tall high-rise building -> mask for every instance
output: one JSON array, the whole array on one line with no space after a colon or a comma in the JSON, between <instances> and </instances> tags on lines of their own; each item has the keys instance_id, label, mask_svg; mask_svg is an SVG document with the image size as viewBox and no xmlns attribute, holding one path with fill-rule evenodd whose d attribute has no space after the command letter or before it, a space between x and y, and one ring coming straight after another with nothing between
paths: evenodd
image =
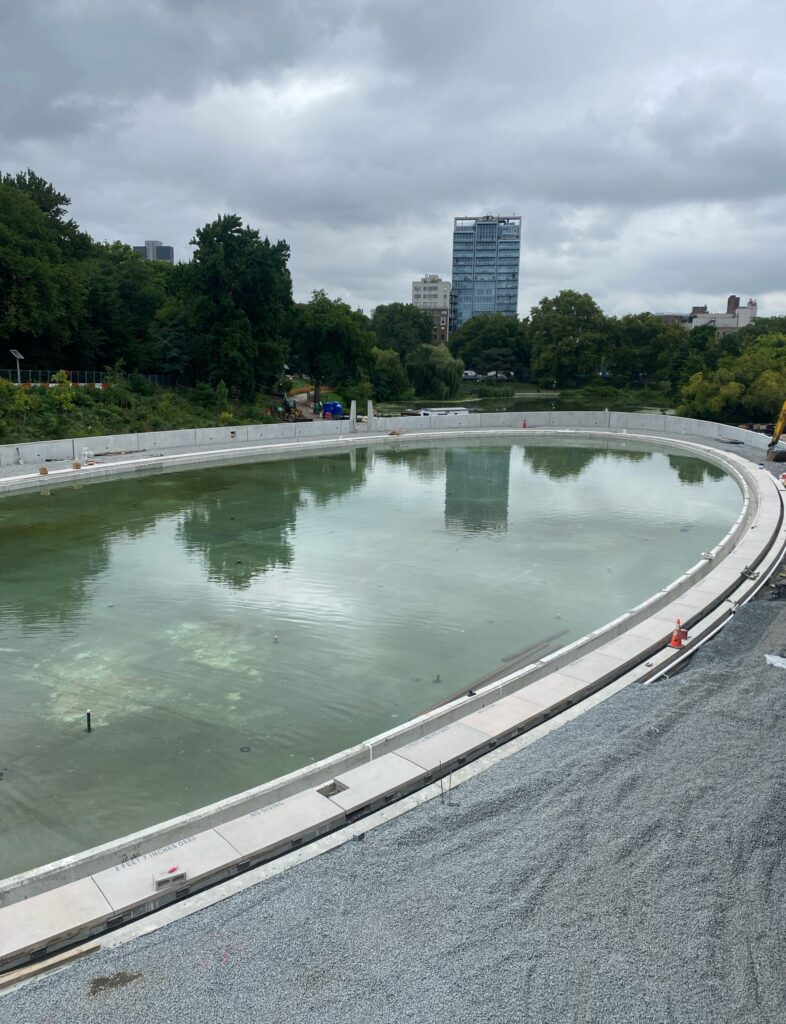
<instances>
[{"instance_id":1,"label":"tall high-rise building","mask_svg":"<svg viewBox=\"0 0 786 1024\"><path fill-rule=\"evenodd\" d=\"M454 217L450 331L456 330L474 315L496 312L513 316L517 314L519 268L521 236L521 217L488 215L477 217Z\"/></svg>"},{"instance_id":2,"label":"tall high-rise building","mask_svg":"<svg viewBox=\"0 0 786 1024\"><path fill-rule=\"evenodd\" d=\"M430 314L433 322L433 330L432 339L434 344L444 344L448 341L451 285L450 281L444 280L439 275L427 274L421 280L412 282L412 304Z\"/></svg>"},{"instance_id":3,"label":"tall high-rise building","mask_svg":"<svg viewBox=\"0 0 786 1024\"><path fill-rule=\"evenodd\" d=\"M133 246L134 252L149 260L160 260L167 261L174 265L174 248L171 246L164 246L160 240L146 240L143 246Z\"/></svg>"}]
</instances>

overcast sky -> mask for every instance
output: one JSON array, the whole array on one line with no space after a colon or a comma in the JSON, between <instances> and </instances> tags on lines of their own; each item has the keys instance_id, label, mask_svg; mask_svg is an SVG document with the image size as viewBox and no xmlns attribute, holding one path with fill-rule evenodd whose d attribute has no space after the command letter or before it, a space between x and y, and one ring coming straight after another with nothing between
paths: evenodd
<instances>
[{"instance_id":1,"label":"overcast sky","mask_svg":"<svg viewBox=\"0 0 786 1024\"><path fill-rule=\"evenodd\" d=\"M188 259L194 230L220 213L235 212L270 238L288 240L296 299L319 287L369 311L379 303L411 300L410 281L428 272L450 277L452 218L488 212L520 214L523 220L519 313L564 287L590 292L607 313L686 310L696 302L721 310L729 293L758 298L761 315L786 313L786 119L785 4L768 0L430 0L0 0L0 169L14 172L29 166L71 196L74 219L96 239L139 243L151 237L175 246L178 260Z\"/></svg>"}]
</instances>

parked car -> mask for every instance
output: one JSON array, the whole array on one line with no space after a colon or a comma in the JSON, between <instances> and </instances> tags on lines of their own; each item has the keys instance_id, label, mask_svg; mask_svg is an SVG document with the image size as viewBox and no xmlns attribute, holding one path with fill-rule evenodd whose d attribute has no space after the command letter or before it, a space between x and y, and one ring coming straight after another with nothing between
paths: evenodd
<instances>
[{"instance_id":1,"label":"parked car","mask_svg":"<svg viewBox=\"0 0 786 1024\"><path fill-rule=\"evenodd\" d=\"M462 379L467 380L477 380L478 375L475 371L471 370L464 370L462 374Z\"/></svg>"}]
</instances>

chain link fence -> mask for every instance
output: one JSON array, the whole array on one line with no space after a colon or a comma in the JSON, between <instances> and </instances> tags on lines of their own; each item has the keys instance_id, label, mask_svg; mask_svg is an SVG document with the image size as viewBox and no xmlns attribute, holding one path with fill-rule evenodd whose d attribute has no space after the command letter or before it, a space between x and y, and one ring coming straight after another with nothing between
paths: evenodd
<instances>
[{"instance_id":1,"label":"chain link fence","mask_svg":"<svg viewBox=\"0 0 786 1024\"><path fill-rule=\"evenodd\" d=\"M18 379L16 367L12 369L0 369L0 379L6 379L15 384L21 379L22 386L48 386L54 382L55 375L60 370L36 370L20 369ZM65 371L72 385L101 388L105 386L105 374L100 371L69 370ZM150 383L158 386L172 388L177 387L177 376L169 374L124 374L126 379L140 376Z\"/></svg>"}]
</instances>

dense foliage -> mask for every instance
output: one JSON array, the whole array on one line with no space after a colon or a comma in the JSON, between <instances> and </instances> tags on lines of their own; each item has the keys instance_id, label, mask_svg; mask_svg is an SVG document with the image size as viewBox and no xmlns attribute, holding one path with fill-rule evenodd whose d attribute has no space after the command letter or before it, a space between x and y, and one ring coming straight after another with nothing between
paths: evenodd
<instances>
[{"instance_id":1,"label":"dense foliage","mask_svg":"<svg viewBox=\"0 0 786 1024\"><path fill-rule=\"evenodd\" d=\"M679 412L685 415L725 421L774 421L781 406L786 399L786 332L761 333L763 325L760 321L751 332L746 327L736 335L732 344L705 368L691 375L681 390L682 401L678 408Z\"/></svg>"},{"instance_id":2,"label":"dense foliage","mask_svg":"<svg viewBox=\"0 0 786 1024\"><path fill-rule=\"evenodd\" d=\"M392 349L398 352L403 361L419 346L430 343L432 339L433 323L431 316L426 312L410 304L395 302L376 307L371 318L371 327L376 337L377 345L383 349Z\"/></svg>"},{"instance_id":3,"label":"dense foliage","mask_svg":"<svg viewBox=\"0 0 786 1024\"><path fill-rule=\"evenodd\" d=\"M229 404L226 388L201 385L188 391L152 387L143 376L119 377L103 389L69 386L65 374L58 374L59 380L53 387L20 388L0 378L0 444L14 443L60 437L79 437L159 430L181 429L220 424L260 423L271 420L270 407L263 402Z\"/></svg>"}]
</instances>

